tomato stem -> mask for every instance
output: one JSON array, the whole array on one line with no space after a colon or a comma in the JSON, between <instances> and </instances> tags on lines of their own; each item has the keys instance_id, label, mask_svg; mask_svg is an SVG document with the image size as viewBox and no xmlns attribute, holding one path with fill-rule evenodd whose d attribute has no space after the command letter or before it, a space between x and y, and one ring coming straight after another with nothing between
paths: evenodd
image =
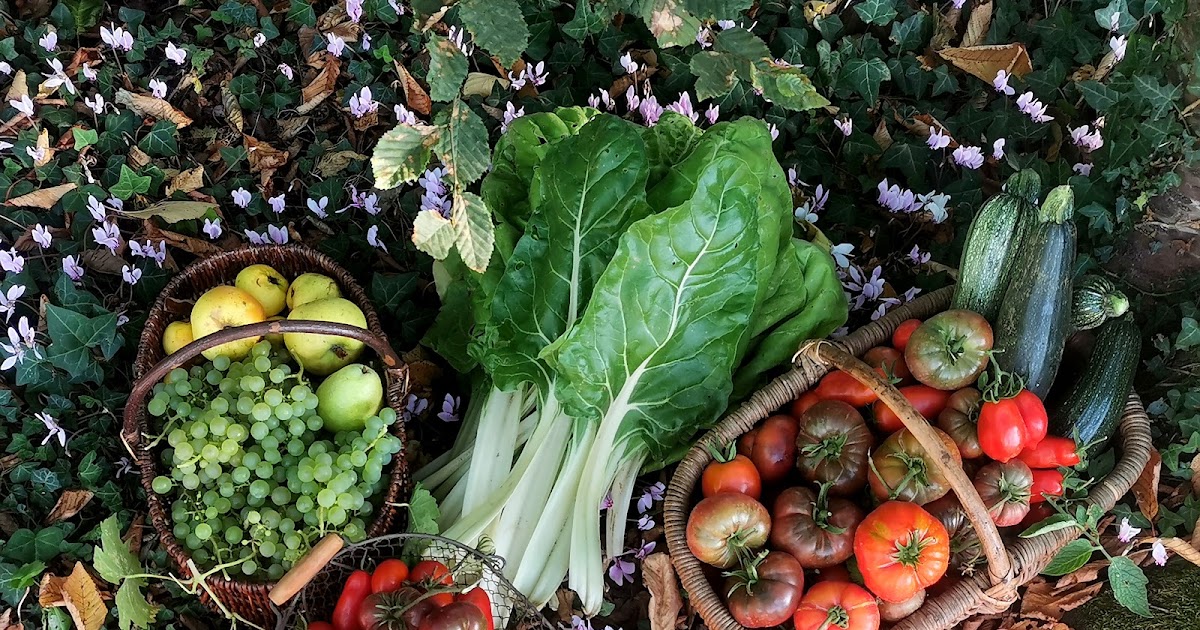
<instances>
[{"instance_id":1,"label":"tomato stem","mask_svg":"<svg viewBox=\"0 0 1200 630\"><path fill-rule=\"evenodd\" d=\"M893 556L894 560L903 566L911 568L918 565L924 549L928 546L929 542L924 537L919 537L922 533L914 531L910 533L908 541L903 543L897 542L896 547L896 552Z\"/></svg>"},{"instance_id":2,"label":"tomato stem","mask_svg":"<svg viewBox=\"0 0 1200 630\"><path fill-rule=\"evenodd\" d=\"M840 457L849 437L847 434L839 434L824 438L819 442L805 446L801 451L804 455L817 458L823 461L836 459Z\"/></svg>"},{"instance_id":3,"label":"tomato stem","mask_svg":"<svg viewBox=\"0 0 1200 630\"><path fill-rule=\"evenodd\" d=\"M923 458L901 452L897 452L889 455L900 460L907 467L907 472L894 488L890 488L889 499L895 501L911 482L924 486L929 484L927 466ZM882 482L887 487L887 482L880 476ZM875 475L879 475L878 470Z\"/></svg>"},{"instance_id":4,"label":"tomato stem","mask_svg":"<svg viewBox=\"0 0 1200 630\"><path fill-rule=\"evenodd\" d=\"M1019 374L1004 371L1000 366L993 351L988 352L989 360L988 371L979 377L979 384L983 400L994 403L1001 400L1016 397L1024 388L1024 380Z\"/></svg>"},{"instance_id":5,"label":"tomato stem","mask_svg":"<svg viewBox=\"0 0 1200 630\"><path fill-rule=\"evenodd\" d=\"M820 485L817 497L813 504L813 518L814 522L819 528L832 534L837 535L845 533L846 529L832 525L828 520L832 517L832 513L828 507L828 495L829 491L832 486L832 482L825 482Z\"/></svg>"},{"instance_id":6,"label":"tomato stem","mask_svg":"<svg viewBox=\"0 0 1200 630\"><path fill-rule=\"evenodd\" d=\"M828 630L832 627L836 627L846 629L849 625L849 613L841 605L835 605L828 610L826 619L817 630Z\"/></svg>"}]
</instances>

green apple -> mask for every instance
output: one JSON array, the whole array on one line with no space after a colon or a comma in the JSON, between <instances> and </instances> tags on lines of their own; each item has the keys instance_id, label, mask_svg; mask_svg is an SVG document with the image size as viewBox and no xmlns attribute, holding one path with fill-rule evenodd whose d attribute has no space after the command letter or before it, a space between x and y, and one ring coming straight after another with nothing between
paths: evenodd
<instances>
[{"instance_id":1,"label":"green apple","mask_svg":"<svg viewBox=\"0 0 1200 630\"><path fill-rule=\"evenodd\" d=\"M197 299L192 309L190 319L193 338L197 339L227 328L265 321L266 317L261 304L249 293L233 286L221 285L208 290ZM203 355L210 360L223 355L233 360L240 360L248 354L261 337L250 337L219 345L204 351Z\"/></svg>"},{"instance_id":2,"label":"green apple","mask_svg":"<svg viewBox=\"0 0 1200 630\"><path fill-rule=\"evenodd\" d=\"M351 363L333 373L324 380L317 389L318 405L316 411L324 422L324 428L332 432L345 431L361 432L365 427L367 419L375 415L381 409L384 392L382 380L376 371L365 365L358 363Z\"/></svg>"},{"instance_id":3,"label":"green apple","mask_svg":"<svg viewBox=\"0 0 1200 630\"><path fill-rule=\"evenodd\" d=\"M320 376L328 375L356 360L363 352L364 342L342 336L308 333L284 333L284 343L291 354L305 370ZM347 324L367 329L365 314L356 305L346 299L333 297L322 299L302 304L291 311L288 320L313 320Z\"/></svg>"},{"instance_id":4,"label":"green apple","mask_svg":"<svg viewBox=\"0 0 1200 630\"><path fill-rule=\"evenodd\" d=\"M245 291L255 297L263 307L265 315L270 316L279 314L285 308L289 285L287 279L279 272L266 264L255 264L242 269L235 278L235 286Z\"/></svg>"},{"instance_id":5,"label":"green apple","mask_svg":"<svg viewBox=\"0 0 1200 630\"><path fill-rule=\"evenodd\" d=\"M304 273L293 280L286 293L286 304L289 309L294 309L304 304L322 299L341 297L341 293L336 281L329 277L318 273Z\"/></svg>"}]
</instances>

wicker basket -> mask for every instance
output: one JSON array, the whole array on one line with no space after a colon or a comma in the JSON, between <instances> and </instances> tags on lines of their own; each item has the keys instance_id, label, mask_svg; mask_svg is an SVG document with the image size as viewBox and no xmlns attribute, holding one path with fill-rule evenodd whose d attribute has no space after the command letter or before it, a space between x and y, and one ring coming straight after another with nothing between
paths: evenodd
<instances>
[{"instance_id":1,"label":"wicker basket","mask_svg":"<svg viewBox=\"0 0 1200 630\"><path fill-rule=\"evenodd\" d=\"M705 575L704 566L688 549L685 533L686 523L702 471L712 460L711 453L750 430L754 425L813 386L831 369L844 370L872 389L891 408L899 411L900 418L928 452L942 454L933 463L948 477L980 539L987 561L987 570L960 582L893 626L894 630L946 630L973 615L1002 612L1018 599L1016 588L1034 578L1063 546L1081 534L1076 528L1061 530L1021 540L1006 548L984 505L962 468L956 465L926 422L898 391L856 357L872 347L885 343L900 322L914 317L923 319L947 308L952 292L951 286L918 298L837 342L809 342L798 353L795 368L756 393L698 441L677 467L666 494L664 519L666 537L672 560L691 601L711 630L742 630ZM1086 503L1108 510L1129 490L1149 460L1151 445L1149 421L1136 395L1131 393L1120 426L1121 457L1111 473L1091 490Z\"/></svg>"},{"instance_id":2,"label":"wicker basket","mask_svg":"<svg viewBox=\"0 0 1200 630\"><path fill-rule=\"evenodd\" d=\"M457 585L483 587L492 602L494 627L498 630L552 630L553 626L540 613L503 575L503 558L486 554L451 539L423 534L399 534L369 539L342 549L330 559L298 564L280 583L291 582L302 587L280 615L276 630L304 630L310 621L329 621L342 586L354 570L372 571L382 560L417 555L422 559L437 560L449 567ZM285 601L290 593L281 596L272 593L273 601Z\"/></svg>"},{"instance_id":3,"label":"wicker basket","mask_svg":"<svg viewBox=\"0 0 1200 630\"><path fill-rule=\"evenodd\" d=\"M142 441L149 430L146 403L153 386L175 367L186 365L206 349L233 340L272 333L295 332L333 334L355 338L371 347L383 365L387 403L394 409L403 409L409 386L407 366L390 347L378 317L366 295L350 274L326 256L301 245L247 247L207 258L190 265L168 283L152 307L141 336L134 368L135 383L124 411L122 438L137 462L148 503L150 520L163 546L179 572L189 579L193 574L189 554L174 537L167 507L161 497L151 489L152 480L160 473L159 456ZM309 271L323 274L337 281L344 298L356 304L365 314L367 330L344 324L310 321L271 321L226 329L195 341L171 355L165 357L161 339L167 324L186 317L194 300L213 286L232 283L240 269L255 263L267 264L291 278ZM267 628L275 623L268 597L272 584L226 580L215 574L206 580L209 591L200 595L205 604L222 613L221 606L251 622ZM410 480L403 451L392 460L389 486L366 534L371 537L387 533L397 517L396 504L407 500ZM398 421L392 431L404 441L404 428Z\"/></svg>"}]
</instances>

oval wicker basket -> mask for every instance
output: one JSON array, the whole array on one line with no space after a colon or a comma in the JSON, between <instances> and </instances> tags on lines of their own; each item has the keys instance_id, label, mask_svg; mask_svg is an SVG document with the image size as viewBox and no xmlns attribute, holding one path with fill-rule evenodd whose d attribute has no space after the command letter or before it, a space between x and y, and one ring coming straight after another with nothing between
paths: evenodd
<instances>
[{"instance_id":1,"label":"oval wicker basket","mask_svg":"<svg viewBox=\"0 0 1200 630\"><path fill-rule=\"evenodd\" d=\"M419 534L397 534L369 539L343 548L325 564L294 570L302 576L285 576L281 583L294 577L305 584L280 614L276 630L304 630L310 621L329 621L342 586L354 570L372 571L382 560L416 555L421 559L438 560L449 567L456 583L466 588L472 585L485 589L492 603L494 627L498 630L552 630L553 626L503 575L503 559L480 552L457 541L438 536Z\"/></svg>"},{"instance_id":2,"label":"oval wicker basket","mask_svg":"<svg viewBox=\"0 0 1200 630\"><path fill-rule=\"evenodd\" d=\"M898 410L901 420L928 452L942 455L932 462L946 475L979 536L987 561L987 571L961 581L939 596L926 601L922 607L893 626L894 630L946 630L973 615L1006 611L1018 598L1016 588L1034 578L1063 546L1080 535L1078 529L1061 530L1021 540L1006 548L980 497L960 466L956 466L929 425L896 389L856 357L872 347L885 343L899 323L912 317L924 319L947 308L954 287L947 287L916 299L837 342L824 341L808 342L797 355L795 368L772 382L727 416L695 444L676 468L666 495L664 511L665 533L671 557L685 590L707 626L713 630L742 630L705 575L704 565L688 550L685 533L686 523L703 469L713 460L711 454L747 432L759 422L815 385L824 374L833 369L844 370L875 391L890 408ZM1136 395L1131 393L1120 424L1121 457L1111 473L1092 488L1086 503L1108 510L1129 490L1149 460L1151 444L1149 421Z\"/></svg>"},{"instance_id":3,"label":"oval wicker basket","mask_svg":"<svg viewBox=\"0 0 1200 630\"><path fill-rule=\"evenodd\" d=\"M134 366L135 382L124 410L122 439L140 468L140 479L147 497L150 521L159 536L160 542L182 576L189 579L193 574L189 554L174 536L166 504L150 485L161 469L158 454L142 440L149 430L146 402L154 385L172 369L187 364L204 350L232 340L283 332L309 332L349 336L364 342L374 350L382 363L387 403L394 409L402 409L408 392L409 369L389 345L377 315L364 292L351 275L324 254L300 245L246 247L203 259L185 268L167 284L151 309L142 333ZM344 297L364 311L368 329L326 322L271 321L226 329L194 341L170 356L165 356L161 341L167 324L186 318L195 299L213 286L232 283L240 269L255 263L267 264L291 278L306 272L321 273L336 280ZM215 575L205 580L209 591L199 594L205 605L222 614L221 606L255 624L269 628L275 617L268 598L272 583L227 580ZM370 537L382 535L391 528L398 514L396 504L407 500L411 484L403 451L392 460L387 491L366 533ZM403 423L393 424L393 433L404 441Z\"/></svg>"}]
</instances>

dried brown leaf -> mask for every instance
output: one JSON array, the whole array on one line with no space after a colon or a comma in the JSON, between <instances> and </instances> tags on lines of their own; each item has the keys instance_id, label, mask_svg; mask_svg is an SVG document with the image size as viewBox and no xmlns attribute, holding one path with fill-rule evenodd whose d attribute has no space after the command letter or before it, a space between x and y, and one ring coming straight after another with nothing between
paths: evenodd
<instances>
[{"instance_id":1,"label":"dried brown leaf","mask_svg":"<svg viewBox=\"0 0 1200 630\"><path fill-rule=\"evenodd\" d=\"M103 64L103 58L98 48L80 48L75 51L72 60L65 70L66 76L75 76L79 70L86 63L92 70Z\"/></svg>"},{"instance_id":2,"label":"dried brown leaf","mask_svg":"<svg viewBox=\"0 0 1200 630\"><path fill-rule=\"evenodd\" d=\"M1064 613L1080 606L1094 598L1104 587L1104 582L1096 582L1086 585L1073 585L1065 589L1059 589L1048 583L1034 584L1027 589L1021 603L1021 617L1031 617L1048 621L1059 621Z\"/></svg>"},{"instance_id":3,"label":"dried brown leaf","mask_svg":"<svg viewBox=\"0 0 1200 630\"><path fill-rule=\"evenodd\" d=\"M950 144L947 146L951 149L956 148L960 145L953 137L943 123L930 114L920 114L916 115L911 118L902 118L897 112L896 120L906 127L909 131L924 139L928 138L933 130L937 130L950 138Z\"/></svg>"},{"instance_id":4,"label":"dried brown leaf","mask_svg":"<svg viewBox=\"0 0 1200 630\"><path fill-rule=\"evenodd\" d=\"M314 109L335 91L337 81L340 75L340 61L325 51L321 53L325 60L324 66L315 78L302 89L303 101L296 111L300 114L305 114Z\"/></svg>"},{"instance_id":5,"label":"dried brown leaf","mask_svg":"<svg viewBox=\"0 0 1200 630\"><path fill-rule=\"evenodd\" d=\"M935 50L939 50L946 47L957 35L957 25L961 16L961 9L955 8L952 5L945 15L939 18L935 27L935 31L930 42L930 49Z\"/></svg>"},{"instance_id":6,"label":"dried brown leaf","mask_svg":"<svg viewBox=\"0 0 1200 630\"><path fill-rule=\"evenodd\" d=\"M0 456L0 474L6 474L10 471L18 466L23 460L17 454L8 454L10 455Z\"/></svg>"},{"instance_id":7,"label":"dried brown leaf","mask_svg":"<svg viewBox=\"0 0 1200 630\"><path fill-rule=\"evenodd\" d=\"M14 620L14 609L8 609L2 614L0 614L0 630L24 630L24 626L18 621Z\"/></svg>"},{"instance_id":8,"label":"dried brown leaf","mask_svg":"<svg viewBox=\"0 0 1200 630\"><path fill-rule=\"evenodd\" d=\"M1070 75L1069 79L1071 82L1078 83L1091 79L1095 76L1096 68L1090 64L1085 64L1077 69Z\"/></svg>"},{"instance_id":9,"label":"dried brown leaf","mask_svg":"<svg viewBox=\"0 0 1200 630\"><path fill-rule=\"evenodd\" d=\"M41 167L49 163L53 158L56 152L50 145L49 141L48 130L43 128L38 137L36 144L36 148L41 150L41 157L34 160L35 167Z\"/></svg>"},{"instance_id":10,"label":"dried brown leaf","mask_svg":"<svg viewBox=\"0 0 1200 630\"><path fill-rule=\"evenodd\" d=\"M648 612L651 630L674 630L683 604L679 591L679 585L669 557L666 553L653 553L643 560L643 576L646 587L650 594L649 608Z\"/></svg>"},{"instance_id":11,"label":"dried brown leaf","mask_svg":"<svg viewBox=\"0 0 1200 630\"><path fill-rule=\"evenodd\" d=\"M503 89L507 89L511 82L507 79L490 74L479 72L470 72L463 86L462 91L465 96L478 96L486 98L490 96L495 86L498 85Z\"/></svg>"},{"instance_id":12,"label":"dried brown leaf","mask_svg":"<svg viewBox=\"0 0 1200 630\"><path fill-rule=\"evenodd\" d=\"M56 503L50 514L46 517L45 524L49 525L72 518L82 510L93 498L94 493L85 489L72 489L64 491Z\"/></svg>"},{"instance_id":13,"label":"dried brown leaf","mask_svg":"<svg viewBox=\"0 0 1200 630\"><path fill-rule=\"evenodd\" d=\"M203 166L198 166L180 172L171 179L167 186L166 193L168 197L175 192L182 192L186 193L202 188L205 170Z\"/></svg>"},{"instance_id":14,"label":"dried brown leaf","mask_svg":"<svg viewBox=\"0 0 1200 630\"><path fill-rule=\"evenodd\" d=\"M59 607L65 605L65 597L63 590L65 579L46 572L43 577L39 585L38 596L39 605L43 608Z\"/></svg>"},{"instance_id":15,"label":"dried brown leaf","mask_svg":"<svg viewBox=\"0 0 1200 630\"><path fill-rule=\"evenodd\" d=\"M1013 625L1005 626L1006 630L1072 630L1069 626L1058 621L1050 622L1046 622L1026 619L1017 622Z\"/></svg>"},{"instance_id":16,"label":"dried brown leaf","mask_svg":"<svg viewBox=\"0 0 1200 630\"><path fill-rule=\"evenodd\" d=\"M102 599L95 582L82 563L77 562L71 574L65 579L62 589L65 601L65 605L76 625L76 630L100 630L107 615L107 608Z\"/></svg>"},{"instance_id":17,"label":"dried brown leaf","mask_svg":"<svg viewBox=\"0 0 1200 630\"><path fill-rule=\"evenodd\" d=\"M1195 565L1200 566L1200 551L1193 544L1178 537L1157 539L1169 550L1182 557Z\"/></svg>"},{"instance_id":18,"label":"dried brown leaf","mask_svg":"<svg viewBox=\"0 0 1200 630\"><path fill-rule=\"evenodd\" d=\"M93 271L110 275L120 276L122 267L127 264L122 258L112 253L106 248L84 250L80 255L80 259L83 265L88 269Z\"/></svg>"},{"instance_id":19,"label":"dried brown leaf","mask_svg":"<svg viewBox=\"0 0 1200 630\"><path fill-rule=\"evenodd\" d=\"M1019 42L1010 44L967 47L947 48L937 51L938 55L956 67L984 81L990 85L999 70L1004 70L1013 75L1020 77L1032 71L1031 61L1025 46Z\"/></svg>"},{"instance_id":20,"label":"dried brown leaf","mask_svg":"<svg viewBox=\"0 0 1200 630\"><path fill-rule=\"evenodd\" d=\"M56 186L39 190L8 200L5 205L20 207L27 207L43 209L51 209L57 201L68 192L76 188L76 184L72 183L67 183Z\"/></svg>"},{"instance_id":21,"label":"dried brown leaf","mask_svg":"<svg viewBox=\"0 0 1200 630\"><path fill-rule=\"evenodd\" d=\"M192 119L165 100L133 93L122 88L117 91L114 102L128 107L140 116L147 116L162 120L169 120L175 123L178 128L183 128L193 123Z\"/></svg>"},{"instance_id":22,"label":"dried brown leaf","mask_svg":"<svg viewBox=\"0 0 1200 630\"><path fill-rule=\"evenodd\" d=\"M809 24L813 25L818 18L828 17L834 13L840 4L840 0L834 0L830 3L823 0L810 0L804 4L804 17Z\"/></svg>"},{"instance_id":23,"label":"dried brown leaf","mask_svg":"<svg viewBox=\"0 0 1200 630\"><path fill-rule=\"evenodd\" d=\"M1099 574L1109 567L1110 561L1106 558L1103 559L1087 563L1075 571L1060 578L1055 582L1055 589L1064 589L1071 586L1095 581L1099 579Z\"/></svg>"},{"instance_id":24,"label":"dried brown leaf","mask_svg":"<svg viewBox=\"0 0 1200 630\"><path fill-rule=\"evenodd\" d=\"M296 136L310 123L311 116L297 116L278 120L277 123L280 138L284 140L290 140Z\"/></svg>"},{"instance_id":25,"label":"dried brown leaf","mask_svg":"<svg viewBox=\"0 0 1200 630\"><path fill-rule=\"evenodd\" d=\"M127 159L129 164L132 168L139 169L147 165L152 161L151 157L135 145L130 147L130 151Z\"/></svg>"},{"instance_id":26,"label":"dried brown leaf","mask_svg":"<svg viewBox=\"0 0 1200 630\"><path fill-rule=\"evenodd\" d=\"M351 162L366 160L368 156L349 150L343 150L324 154L317 162L314 168L314 173L321 177L330 177L338 174L348 167Z\"/></svg>"},{"instance_id":27,"label":"dried brown leaf","mask_svg":"<svg viewBox=\"0 0 1200 630\"><path fill-rule=\"evenodd\" d=\"M893 144L893 140L883 119L881 119L872 137L882 150L886 150Z\"/></svg>"},{"instance_id":28,"label":"dried brown leaf","mask_svg":"<svg viewBox=\"0 0 1200 630\"><path fill-rule=\"evenodd\" d=\"M5 100L20 100L22 96L30 96L27 80L27 73L23 70L17 70L13 76L13 80L8 89L5 96Z\"/></svg>"},{"instance_id":29,"label":"dried brown leaf","mask_svg":"<svg viewBox=\"0 0 1200 630\"><path fill-rule=\"evenodd\" d=\"M993 11L993 4L991 0L976 4L972 9L961 45L965 47L972 47L981 45L985 42L991 23Z\"/></svg>"},{"instance_id":30,"label":"dried brown leaf","mask_svg":"<svg viewBox=\"0 0 1200 630\"><path fill-rule=\"evenodd\" d=\"M241 107L237 96L233 94L229 87L229 80L222 82L220 86L221 99L225 114L225 118L228 125L235 131L240 134L244 131L244 119Z\"/></svg>"},{"instance_id":31,"label":"dried brown leaf","mask_svg":"<svg viewBox=\"0 0 1200 630\"><path fill-rule=\"evenodd\" d=\"M1157 449L1151 447L1150 458L1145 467L1131 489L1135 497L1139 509L1148 520L1154 522L1159 511L1158 493L1160 482L1162 459Z\"/></svg>"},{"instance_id":32,"label":"dried brown leaf","mask_svg":"<svg viewBox=\"0 0 1200 630\"><path fill-rule=\"evenodd\" d=\"M148 223L145 236L151 240L163 240L171 247L182 250L202 258L211 256L224 252L222 248L208 241L166 230L160 229Z\"/></svg>"},{"instance_id":33,"label":"dried brown leaf","mask_svg":"<svg viewBox=\"0 0 1200 630\"><path fill-rule=\"evenodd\" d=\"M251 172L255 173L269 171L273 171L286 165L289 155L287 151L276 149L268 143L247 135L243 137L245 147L247 151Z\"/></svg>"}]
</instances>

